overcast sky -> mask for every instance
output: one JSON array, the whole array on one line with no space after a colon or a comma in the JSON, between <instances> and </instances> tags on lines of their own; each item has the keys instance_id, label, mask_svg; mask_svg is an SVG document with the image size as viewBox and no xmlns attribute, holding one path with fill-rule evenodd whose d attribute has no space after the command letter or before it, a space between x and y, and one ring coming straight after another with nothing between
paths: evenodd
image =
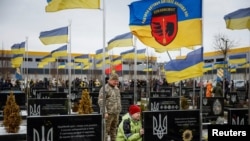
<instances>
[{"instance_id":1,"label":"overcast sky","mask_svg":"<svg viewBox=\"0 0 250 141\"><path fill-rule=\"evenodd\" d=\"M128 5L135 0L106 0L105 9L105 16L101 10L75 9L71 10L67 10L51 13L45 13L45 7L47 4L47 0L0 0L0 34L1 48L10 49L13 44L25 41L26 37L28 38L28 51L42 51L49 52L63 45L44 45L40 42L39 37L40 32L50 30L61 27L66 26L71 22L71 52L84 54L89 53L93 53L97 50L107 46L107 42L116 36L130 31L128 26L129 22L129 10ZM249 0L203 0L203 44L205 52L214 50L213 43L215 34L222 33L229 37L230 39L239 41L238 47L243 47L250 46L250 31L245 29L243 30L233 30L227 29L223 17L229 13L242 8L250 7L250 3ZM149 55L157 56L160 62L167 61L170 59L167 53L156 53L149 47ZM124 51L131 49L132 47L127 48L119 48L113 49L113 54L119 54ZM180 54L180 52L173 51L169 53L172 59L177 54ZM137 48L139 49L147 47L138 41ZM105 30L105 39L103 32ZM103 43L103 38L105 41L105 45Z\"/></svg>"}]
</instances>

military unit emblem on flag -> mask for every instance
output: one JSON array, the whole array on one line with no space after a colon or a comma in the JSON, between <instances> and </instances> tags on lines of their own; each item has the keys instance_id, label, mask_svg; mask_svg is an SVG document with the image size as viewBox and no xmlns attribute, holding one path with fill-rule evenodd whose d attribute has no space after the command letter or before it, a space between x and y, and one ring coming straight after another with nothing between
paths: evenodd
<instances>
[{"instance_id":1,"label":"military unit emblem on flag","mask_svg":"<svg viewBox=\"0 0 250 141\"><path fill-rule=\"evenodd\" d=\"M165 46L172 42L175 37L177 33L178 26L177 21L177 9L174 7L162 7L164 8L159 8L154 10L152 13L151 25L152 35L158 43L164 46Z\"/></svg>"}]
</instances>

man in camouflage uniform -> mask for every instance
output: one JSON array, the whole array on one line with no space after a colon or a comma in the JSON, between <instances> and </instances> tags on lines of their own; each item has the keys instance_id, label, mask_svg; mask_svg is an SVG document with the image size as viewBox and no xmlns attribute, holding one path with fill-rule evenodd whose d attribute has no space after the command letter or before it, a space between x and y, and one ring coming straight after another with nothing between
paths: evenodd
<instances>
[{"instance_id":1,"label":"man in camouflage uniform","mask_svg":"<svg viewBox=\"0 0 250 141\"><path fill-rule=\"evenodd\" d=\"M119 117L121 110L121 102L120 89L117 87L119 83L118 75L114 73L112 74L111 74L108 81L104 86L105 87L103 91L103 87L100 89L99 93L98 102L101 112L104 113L106 126L105 124L106 129L105 136L105 141L108 141L108 133L110 136L111 141L115 141L116 137L117 129L119 122ZM104 98L106 98L105 100L105 104L104 102ZM105 90L105 93L102 92Z\"/></svg>"}]
</instances>

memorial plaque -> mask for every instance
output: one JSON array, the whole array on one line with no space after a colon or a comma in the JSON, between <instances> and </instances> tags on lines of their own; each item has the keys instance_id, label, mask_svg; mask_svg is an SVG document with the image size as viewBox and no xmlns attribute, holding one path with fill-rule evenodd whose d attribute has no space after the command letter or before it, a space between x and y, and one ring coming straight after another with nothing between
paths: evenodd
<instances>
[{"instance_id":1,"label":"memorial plaque","mask_svg":"<svg viewBox=\"0 0 250 141\"><path fill-rule=\"evenodd\" d=\"M67 98L67 93L61 92L41 92L35 96L38 96L35 98L39 98L38 99L40 98L42 99L55 98Z\"/></svg>"},{"instance_id":2,"label":"memorial plaque","mask_svg":"<svg viewBox=\"0 0 250 141\"><path fill-rule=\"evenodd\" d=\"M149 98L149 107L150 111L168 110L179 110L180 108L180 98L178 97L169 97L163 98L157 97L159 98Z\"/></svg>"},{"instance_id":3,"label":"memorial plaque","mask_svg":"<svg viewBox=\"0 0 250 141\"><path fill-rule=\"evenodd\" d=\"M199 110L173 110L171 111L167 111L143 112L144 122L143 121L144 133L143 140L146 141L160 141L158 140L167 141L199 141L200 139L200 125Z\"/></svg>"},{"instance_id":4,"label":"memorial plaque","mask_svg":"<svg viewBox=\"0 0 250 141\"><path fill-rule=\"evenodd\" d=\"M122 109L121 114L123 114L127 113L130 105L133 104L134 97L133 93L129 93L121 92L121 99Z\"/></svg>"},{"instance_id":5,"label":"memorial plaque","mask_svg":"<svg viewBox=\"0 0 250 141\"><path fill-rule=\"evenodd\" d=\"M168 93L166 94L171 96L172 94L172 87L167 87L161 86L159 89L160 92L163 92Z\"/></svg>"},{"instance_id":6,"label":"memorial plaque","mask_svg":"<svg viewBox=\"0 0 250 141\"><path fill-rule=\"evenodd\" d=\"M91 114L87 115L75 115L51 116L31 117L27 117L27 130L27 141L81 141L101 141L102 139L102 116L99 114Z\"/></svg>"},{"instance_id":7,"label":"memorial plaque","mask_svg":"<svg viewBox=\"0 0 250 141\"><path fill-rule=\"evenodd\" d=\"M234 105L239 103L239 101L238 97L237 92L230 92L229 103L230 105Z\"/></svg>"},{"instance_id":8,"label":"memorial plaque","mask_svg":"<svg viewBox=\"0 0 250 141\"><path fill-rule=\"evenodd\" d=\"M68 114L68 110L69 106L68 99L59 98L61 99L59 99L53 98L49 99L28 99L28 116L33 116L56 115L66 115Z\"/></svg>"},{"instance_id":9,"label":"memorial plaque","mask_svg":"<svg viewBox=\"0 0 250 141\"><path fill-rule=\"evenodd\" d=\"M205 98L206 97L202 98L202 110L203 118L217 118L219 116L223 116L224 114L224 98L222 97L213 97ZM199 103L200 99L201 98L198 98L198 109L200 105Z\"/></svg>"},{"instance_id":10,"label":"memorial plaque","mask_svg":"<svg viewBox=\"0 0 250 141\"><path fill-rule=\"evenodd\" d=\"M33 96L32 94L31 98L35 98L40 97L40 94L44 92L57 92L53 90L34 90L33 92Z\"/></svg>"},{"instance_id":11,"label":"memorial plaque","mask_svg":"<svg viewBox=\"0 0 250 141\"><path fill-rule=\"evenodd\" d=\"M237 91L237 95L239 102L240 103L244 103L246 101L247 97L246 94L247 96L246 91L247 90L243 89L244 90L240 89L238 90Z\"/></svg>"},{"instance_id":12,"label":"memorial plaque","mask_svg":"<svg viewBox=\"0 0 250 141\"><path fill-rule=\"evenodd\" d=\"M150 92L150 97L171 97L172 95L172 91L166 92L157 92L154 91Z\"/></svg>"},{"instance_id":13,"label":"memorial plaque","mask_svg":"<svg viewBox=\"0 0 250 141\"><path fill-rule=\"evenodd\" d=\"M231 125L248 125L248 108L227 108L228 114L228 124Z\"/></svg>"}]
</instances>

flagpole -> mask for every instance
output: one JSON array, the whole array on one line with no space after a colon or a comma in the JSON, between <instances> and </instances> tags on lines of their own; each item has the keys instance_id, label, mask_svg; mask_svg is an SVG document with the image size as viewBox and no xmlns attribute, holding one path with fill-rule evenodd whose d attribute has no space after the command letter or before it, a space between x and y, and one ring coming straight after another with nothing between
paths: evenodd
<instances>
[{"instance_id":1,"label":"flagpole","mask_svg":"<svg viewBox=\"0 0 250 141\"><path fill-rule=\"evenodd\" d=\"M105 58L106 56L105 49L106 35L105 37L106 31L106 21L105 16L106 18L105 7L105 2L107 1L103 0L103 18L102 16L103 20L103 48L102 52L103 50L103 55L102 60L104 61L104 65L102 67L102 81L103 95L106 95L105 94L105 68L104 70L105 64ZM103 107L101 112L103 120L103 124L102 141L105 141L106 128L105 115L106 110L105 112L106 107L105 109L106 101L106 97L104 96L103 101Z\"/></svg>"},{"instance_id":2,"label":"flagpole","mask_svg":"<svg viewBox=\"0 0 250 141\"><path fill-rule=\"evenodd\" d=\"M25 52L26 56L25 54L26 60L26 81L24 81L25 85L25 89L27 93L26 95L27 99L26 98L27 102L27 106L28 104L28 100L30 92L27 86L28 86L28 37L26 37L25 44Z\"/></svg>"},{"instance_id":3,"label":"flagpole","mask_svg":"<svg viewBox=\"0 0 250 141\"><path fill-rule=\"evenodd\" d=\"M134 37L134 46L133 44L134 48L134 53L136 56L134 59L134 104L137 104L137 95L138 97L137 92L137 50L136 41L136 37Z\"/></svg>"},{"instance_id":4,"label":"flagpole","mask_svg":"<svg viewBox=\"0 0 250 141\"><path fill-rule=\"evenodd\" d=\"M68 99L69 107L68 111L70 115L71 113L71 96L72 98L71 93L71 85L72 81L71 70L71 65L69 65L68 70L68 75L69 79L68 77L69 81L68 80L69 84L69 88L68 91L69 95ZM68 49L67 47L68 51L68 62L72 63L71 62L71 19L69 22L68 30L69 29L68 44Z\"/></svg>"}]
</instances>

